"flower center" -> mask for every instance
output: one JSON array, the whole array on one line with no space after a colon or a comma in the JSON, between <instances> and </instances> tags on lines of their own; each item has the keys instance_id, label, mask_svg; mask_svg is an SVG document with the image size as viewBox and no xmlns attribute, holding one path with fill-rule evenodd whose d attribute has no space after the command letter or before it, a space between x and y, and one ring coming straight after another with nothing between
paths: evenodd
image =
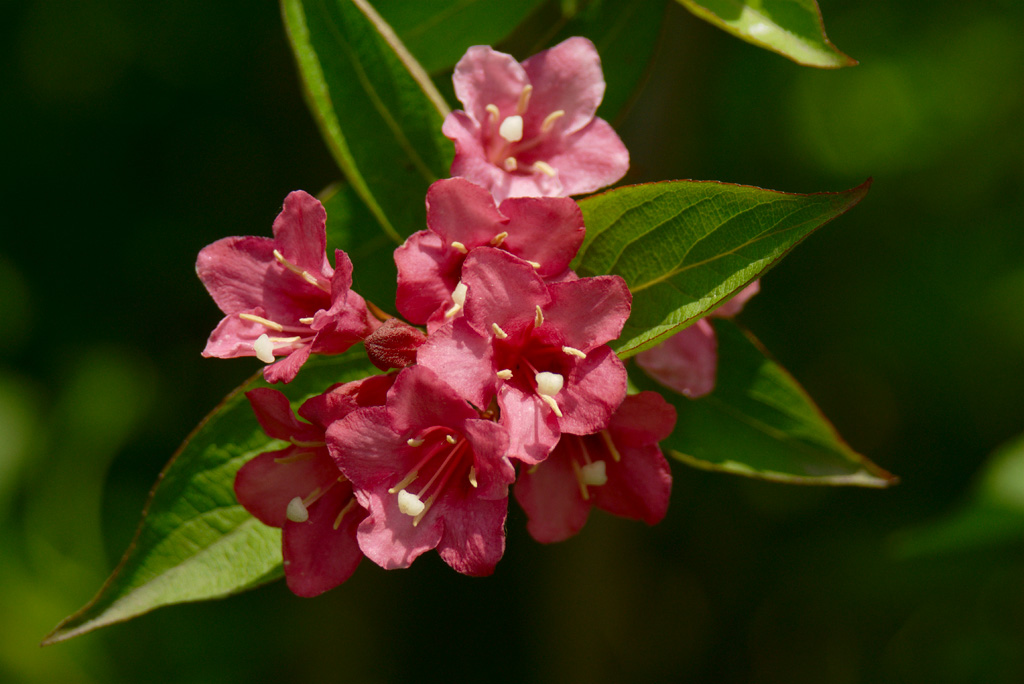
<instances>
[{"instance_id":1,"label":"flower center","mask_svg":"<svg viewBox=\"0 0 1024 684\"><path fill-rule=\"evenodd\" d=\"M485 109L488 113L487 121L484 128L489 161L510 173L516 172L526 175L541 173L549 177L557 176L557 171L545 160L533 159L524 163L523 156L545 141L558 122L565 114L565 110L555 110L546 115L533 135L524 139L528 124L524 118L528 108L533 89L529 84L521 91L515 113L503 118L497 104L488 104Z\"/></svg>"},{"instance_id":2,"label":"flower center","mask_svg":"<svg viewBox=\"0 0 1024 684\"><path fill-rule=\"evenodd\" d=\"M617 463L621 458L607 430L603 430L597 435L577 436L563 435L562 439L566 440L566 447L569 453L570 462L577 481L582 498L587 502L590 498L589 487L603 486L609 481L606 469L606 460L592 457L591 451L599 452L607 451Z\"/></svg>"},{"instance_id":3,"label":"flower center","mask_svg":"<svg viewBox=\"0 0 1024 684\"><path fill-rule=\"evenodd\" d=\"M422 451L420 457L411 470L397 483L388 489L388 493L396 496L399 509L402 513L413 518L413 527L417 526L455 475L464 476L469 484L475 488L477 483L472 451L466 438L443 426L433 426L421 432L415 437L407 440L408 447Z\"/></svg>"}]
</instances>

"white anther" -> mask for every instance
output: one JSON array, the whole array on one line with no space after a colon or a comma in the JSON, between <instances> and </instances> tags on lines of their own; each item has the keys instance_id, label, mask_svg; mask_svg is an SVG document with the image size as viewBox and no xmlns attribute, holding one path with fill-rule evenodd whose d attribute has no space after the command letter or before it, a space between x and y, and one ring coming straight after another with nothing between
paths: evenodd
<instances>
[{"instance_id":1,"label":"white anther","mask_svg":"<svg viewBox=\"0 0 1024 684\"><path fill-rule=\"evenodd\" d=\"M505 159L503 165L506 171L513 172L517 170L518 166L517 160L513 157L510 156Z\"/></svg>"},{"instance_id":2,"label":"white anther","mask_svg":"<svg viewBox=\"0 0 1024 684\"><path fill-rule=\"evenodd\" d=\"M506 380L510 380L513 376L513 372L509 369L505 369L497 371L496 375L499 379Z\"/></svg>"},{"instance_id":3,"label":"white anther","mask_svg":"<svg viewBox=\"0 0 1024 684\"><path fill-rule=\"evenodd\" d=\"M299 523L306 522L309 517L308 509L305 506L301 497L296 496L288 502L286 512L286 516L289 521Z\"/></svg>"},{"instance_id":4,"label":"white anther","mask_svg":"<svg viewBox=\"0 0 1024 684\"><path fill-rule=\"evenodd\" d=\"M547 163L543 161L535 161L532 166L533 170L541 172L550 177L554 177L556 174L555 170Z\"/></svg>"},{"instance_id":5,"label":"white anther","mask_svg":"<svg viewBox=\"0 0 1024 684\"><path fill-rule=\"evenodd\" d=\"M258 359L264 363L273 363L275 359L273 352L273 344L267 334L261 334L253 344L253 349Z\"/></svg>"},{"instance_id":6,"label":"white anther","mask_svg":"<svg viewBox=\"0 0 1024 684\"><path fill-rule=\"evenodd\" d=\"M490 244L495 247L500 247L500 246L508 236L508 231L504 231L494 236L490 241Z\"/></svg>"},{"instance_id":7,"label":"white anther","mask_svg":"<svg viewBox=\"0 0 1024 684\"><path fill-rule=\"evenodd\" d=\"M303 324L304 325L311 325L314 321L314 317L305 317L299 319L299 323Z\"/></svg>"},{"instance_id":8,"label":"white anther","mask_svg":"<svg viewBox=\"0 0 1024 684\"><path fill-rule=\"evenodd\" d=\"M401 512L412 517L416 517L425 510L425 504L415 495L402 488L398 493L398 505Z\"/></svg>"},{"instance_id":9,"label":"white anther","mask_svg":"<svg viewBox=\"0 0 1024 684\"><path fill-rule=\"evenodd\" d=\"M461 253L464 254L468 253L468 250L463 243L454 240L451 244L452 248Z\"/></svg>"},{"instance_id":10,"label":"white anther","mask_svg":"<svg viewBox=\"0 0 1024 684\"><path fill-rule=\"evenodd\" d=\"M453 435L446 435L446 440L449 444L453 445L456 444L456 440L457 441Z\"/></svg>"},{"instance_id":11,"label":"white anther","mask_svg":"<svg viewBox=\"0 0 1024 684\"><path fill-rule=\"evenodd\" d=\"M533 86L528 84L522 89L519 100L517 104L517 112L523 115L528 107L530 98L533 90Z\"/></svg>"},{"instance_id":12,"label":"white anther","mask_svg":"<svg viewBox=\"0 0 1024 684\"><path fill-rule=\"evenodd\" d=\"M565 115L565 110L557 110L550 113L543 121L541 127L541 132L546 133L551 130L558 119Z\"/></svg>"},{"instance_id":13,"label":"white anther","mask_svg":"<svg viewBox=\"0 0 1024 684\"><path fill-rule=\"evenodd\" d=\"M472 487L476 488L478 487L478 483L476 475L475 466L471 466L468 476L469 481Z\"/></svg>"},{"instance_id":14,"label":"white anther","mask_svg":"<svg viewBox=\"0 0 1024 684\"><path fill-rule=\"evenodd\" d=\"M523 260L525 261L534 269L536 270L540 268L541 266L542 265L538 262L529 260Z\"/></svg>"},{"instance_id":15,"label":"white anther","mask_svg":"<svg viewBox=\"0 0 1024 684\"><path fill-rule=\"evenodd\" d=\"M581 479L584 484L590 486L600 486L607 483L606 465L603 460L598 460L581 467Z\"/></svg>"},{"instance_id":16,"label":"white anther","mask_svg":"<svg viewBox=\"0 0 1024 684\"><path fill-rule=\"evenodd\" d=\"M499 327L497 323L492 323L492 329L496 337L500 339L506 339L509 335L500 327Z\"/></svg>"},{"instance_id":17,"label":"white anther","mask_svg":"<svg viewBox=\"0 0 1024 684\"><path fill-rule=\"evenodd\" d=\"M587 357L586 353L578 349L568 346L563 346L562 349L563 353L582 359L584 359Z\"/></svg>"},{"instance_id":18,"label":"white anther","mask_svg":"<svg viewBox=\"0 0 1024 684\"><path fill-rule=\"evenodd\" d=\"M501 124L499 128L499 135L508 142L517 142L521 140L523 136L523 120L521 116L517 115L513 115L506 118Z\"/></svg>"},{"instance_id":19,"label":"white anther","mask_svg":"<svg viewBox=\"0 0 1024 684\"><path fill-rule=\"evenodd\" d=\"M411 447L419 447L424 443L424 439L420 438L411 438L407 440L407 445Z\"/></svg>"},{"instance_id":20,"label":"white anther","mask_svg":"<svg viewBox=\"0 0 1024 684\"><path fill-rule=\"evenodd\" d=\"M537 383L537 391L540 395L553 397L559 393L562 389L564 384L564 380L563 376L557 373L543 371L536 374L535 379Z\"/></svg>"},{"instance_id":21,"label":"white anther","mask_svg":"<svg viewBox=\"0 0 1024 684\"><path fill-rule=\"evenodd\" d=\"M500 117L500 112L497 106L493 104L488 104L485 108L488 113L489 113L489 117L492 123L496 122Z\"/></svg>"},{"instance_id":22,"label":"white anther","mask_svg":"<svg viewBox=\"0 0 1024 684\"><path fill-rule=\"evenodd\" d=\"M540 306L537 304L535 311L535 327L539 327L543 324L544 320L543 314Z\"/></svg>"},{"instance_id":23,"label":"white anther","mask_svg":"<svg viewBox=\"0 0 1024 684\"><path fill-rule=\"evenodd\" d=\"M465 298L467 293L467 287L464 283L460 281L452 292L451 297L454 303L444 314L446 319L452 318L454 316L461 310L465 302Z\"/></svg>"},{"instance_id":24,"label":"white anther","mask_svg":"<svg viewBox=\"0 0 1024 684\"><path fill-rule=\"evenodd\" d=\"M241 313L238 318L260 324L277 332L283 331L284 327L280 324L262 317L253 314Z\"/></svg>"}]
</instances>

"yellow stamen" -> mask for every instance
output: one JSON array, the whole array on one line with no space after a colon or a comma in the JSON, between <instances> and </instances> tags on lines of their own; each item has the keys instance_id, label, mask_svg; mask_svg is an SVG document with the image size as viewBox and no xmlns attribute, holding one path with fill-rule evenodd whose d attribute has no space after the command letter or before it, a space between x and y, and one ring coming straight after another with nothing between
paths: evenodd
<instances>
[{"instance_id":1,"label":"yellow stamen","mask_svg":"<svg viewBox=\"0 0 1024 684\"><path fill-rule=\"evenodd\" d=\"M503 329L499 327L497 323L492 323L492 329L496 336L500 339L505 339L509 336Z\"/></svg>"},{"instance_id":2,"label":"yellow stamen","mask_svg":"<svg viewBox=\"0 0 1024 684\"><path fill-rule=\"evenodd\" d=\"M535 311L535 327L539 327L543 324L544 320L543 314L540 306L537 304Z\"/></svg>"},{"instance_id":3,"label":"yellow stamen","mask_svg":"<svg viewBox=\"0 0 1024 684\"><path fill-rule=\"evenodd\" d=\"M619 462L621 460L621 456L614 443L608 430L606 429L600 431L600 435L605 444L612 456L615 462Z\"/></svg>"},{"instance_id":4,"label":"yellow stamen","mask_svg":"<svg viewBox=\"0 0 1024 684\"><path fill-rule=\"evenodd\" d=\"M464 254L468 253L468 250L463 243L454 240L451 244L452 248L461 253Z\"/></svg>"},{"instance_id":5,"label":"yellow stamen","mask_svg":"<svg viewBox=\"0 0 1024 684\"><path fill-rule=\"evenodd\" d=\"M504 231L494 236L490 241L490 244L495 247L500 247L501 245L508 236L508 232Z\"/></svg>"},{"instance_id":6,"label":"yellow stamen","mask_svg":"<svg viewBox=\"0 0 1024 684\"><path fill-rule=\"evenodd\" d=\"M550 177L554 177L556 174L555 170L547 163L543 161L535 161L532 166L533 170L541 172Z\"/></svg>"},{"instance_id":7,"label":"yellow stamen","mask_svg":"<svg viewBox=\"0 0 1024 684\"><path fill-rule=\"evenodd\" d=\"M489 119L492 124L497 122L500 117L500 112L497 106L493 104L488 104L485 108L489 115Z\"/></svg>"},{"instance_id":8,"label":"yellow stamen","mask_svg":"<svg viewBox=\"0 0 1024 684\"><path fill-rule=\"evenodd\" d=\"M242 313L237 315L242 319L260 324L277 332L280 332L284 330L284 326L280 324L262 317L252 314Z\"/></svg>"},{"instance_id":9,"label":"yellow stamen","mask_svg":"<svg viewBox=\"0 0 1024 684\"><path fill-rule=\"evenodd\" d=\"M550 113L543 121L541 127L541 132L546 133L551 130L558 119L565 115L565 110L557 110Z\"/></svg>"},{"instance_id":10,"label":"yellow stamen","mask_svg":"<svg viewBox=\"0 0 1024 684\"><path fill-rule=\"evenodd\" d=\"M528 84L522 90L517 106L517 112L521 115L527 110L534 86Z\"/></svg>"},{"instance_id":11,"label":"yellow stamen","mask_svg":"<svg viewBox=\"0 0 1024 684\"><path fill-rule=\"evenodd\" d=\"M339 528L342 520L348 512L352 510L357 504L356 500L353 497L349 502L339 513L336 518L333 524L333 529L336 530Z\"/></svg>"},{"instance_id":12,"label":"yellow stamen","mask_svg":"<svg viewBox=\"0 0 1024 684\"><path fill-rule=\"evenodd\" d=\"M567 346L563 346L562 349L563 353L582 359L584 359L588 356L584 352L578 349L571 347Z\"/></svg>"}]
</instances>

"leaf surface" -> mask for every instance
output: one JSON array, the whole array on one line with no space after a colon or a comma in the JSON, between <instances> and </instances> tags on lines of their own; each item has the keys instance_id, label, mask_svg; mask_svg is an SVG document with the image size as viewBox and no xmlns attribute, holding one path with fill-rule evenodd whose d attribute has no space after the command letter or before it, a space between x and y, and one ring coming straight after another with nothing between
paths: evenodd
<instances>
[{"instance_id":1,"label":"leaf surface","mask_svg":"<svg viewBox=\"0 0 1024 684\"><path fill-rule=\"evenodd\" d=\"M284 21L303 82L307 100L332 153L349 182L386 233L397 242L423 227L425 219L424 198L430 182L448 175L454 147L441 133L441 125L449 109L421 66L365 0L281 0Z\"/></svg>"},{"instance_id":2,"label":"leaf surface","mask_svg":"<svg viewBox=\"0 0 1024 684\"><path fill-rule=\"evenodd\" d=\"M822 17L816 0L677 0L695 15L750 43L778 53L802 65L823 68L835 68L857 65L856 61L838 50L829 40L825 33Z\"/></svg>"},{"instance_id":3,"label":"leaf surface","mask_svg":"<svg viewBox=\"0 0 1024 684\"><path fill-rule=\"evenodd\" d=\"M678 410L678 420L674 433L662 444L674 458L695 467L785 483L886 487L896 483L897 479L848 446L793 377L767 354L759 342L730 320L714 319L713 323L718 339L718 375L715 388L709 395L693 400L663 389L640 372L632 374L640 389L658 389Z\"/></svg>"},{"instance_id":4,"label":"leaf surface","mask_svg":"<svg viewBox=\"0 0 1024 684\"><path fill-rule=\"evenodd\" d=\"M43 643L50 644L144 614L161 606L228 596L282 577L280 530L262 525L237 502L233 490L234 474L249 460L262 452L283 448L284 442L267 437L258 423L243 392L268 385L258 375L231 393L192 433L165 468L154 487L135 537L119 564L97 595L82 609L59 624ZM339 356L311 357L292 384L274 387L285 392L295 404L325 390L331 383L355 380L376 372L360 345Z\"/></svg>"},{"instance_id":5,"label":"leaf surface","mask_svg":"<svg viewBox=\"0 0 1024 684\"><path fill-rule=\"evenodd\" d=\"M670 181L618 188L579 201L588 232L573 267L582 276L613 274L623 277L633 294L632 312L614 349L623 358L653 346L712 310L738 290L761 275L814 230L850 209L865 196L871 181L844 192L800 195L716 182Z\"/></svg>"}]
</instances>

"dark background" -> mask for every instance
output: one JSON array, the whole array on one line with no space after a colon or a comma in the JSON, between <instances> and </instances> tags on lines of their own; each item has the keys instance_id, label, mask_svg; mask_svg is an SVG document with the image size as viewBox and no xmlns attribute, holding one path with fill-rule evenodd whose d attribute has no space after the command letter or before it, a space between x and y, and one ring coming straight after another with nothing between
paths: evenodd
<instances>
[{"instance_id":1,"label":"dark background","mask_svg":"<svg viewBox=\"0 0 1024 684\"><path fill-rule=\"evenodd\" d=\"M634 160L629 180L714 179L798 192L846 189L874 176L867 200L805 242L772 271L741 319L805 386L853 447L903 479L892 490L819 489L762 483L677 467L669 517L654 529L595 514L578 538L546 548L530 540L513 503L506 557L488 580L459 577L430 553L408 571L386 573L367 562L347 584L316 600L295 599L280 583L220 602L174 607L43 650L35 646L58 621L92 597L129 541L149 487L178 443L215 403L256 368L255 362L203 360L198 353L220 315L193 274L198 249L225 235L267 233L286 193L298 188L316 192L339 175L304 104L276 4L243 2L140 3L129 0L25 0L6 4L0 35L3 172L0 265L0 680L5 682L520 681L652 682L1021 682L1024 678L1024 524L989 545L955 534L926 554L914 541L964 507L991 451L1024 430L1024 13L1017 1L821 2L829 36L861 65L837 71L812 70L740 42L670 4L662 46L646 89L618 128Z\"/></svg>"}]
</instances>

